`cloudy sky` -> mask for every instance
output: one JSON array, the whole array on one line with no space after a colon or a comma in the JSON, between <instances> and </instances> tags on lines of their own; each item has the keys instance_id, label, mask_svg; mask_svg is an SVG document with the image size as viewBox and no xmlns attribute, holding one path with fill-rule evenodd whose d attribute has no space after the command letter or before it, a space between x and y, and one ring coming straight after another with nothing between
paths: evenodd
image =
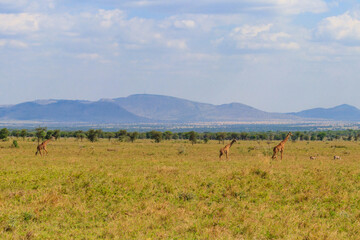
<instances>
[{"instance_id":1,"label":"cloudy sky","mask_svg":"<svg viewBox=\"0 0 360 240\"><path fill-rule=\"evenodd\" d=\"M169 95L204 102L217 104L240 102L263 110L281 112L296 111L314 107L330 107L345 103L360 107L360 73L360 4L354 0L183 0L5 0L0 0L0 105L39 99L77 99L96 100L102 98L124 97L132 94L143 93Z\"/></svg>"}]
</instances>

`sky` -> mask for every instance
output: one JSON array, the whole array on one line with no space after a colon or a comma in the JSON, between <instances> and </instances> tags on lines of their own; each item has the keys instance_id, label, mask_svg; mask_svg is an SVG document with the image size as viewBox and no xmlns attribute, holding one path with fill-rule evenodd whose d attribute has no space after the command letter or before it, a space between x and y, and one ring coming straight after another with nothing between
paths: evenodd
<instances>
[{"instance_id":1,"label":"sky","mask_svg":"<svg viewBox=\"0 0 360 240\"><path fill-rule=\"evenodd\" d=\"M173 96L206 103L219 104L238 102L270 112L291 112L317 107L331 107L346 103L360 108L359 79L360 55L360 4L355 0L201 0L194 1L182 0L0 0L0 105L12 104L39 99L73 99L94 100L109 98L125 97L132 94L157 94Z\"/></svg>"}]
</instances>

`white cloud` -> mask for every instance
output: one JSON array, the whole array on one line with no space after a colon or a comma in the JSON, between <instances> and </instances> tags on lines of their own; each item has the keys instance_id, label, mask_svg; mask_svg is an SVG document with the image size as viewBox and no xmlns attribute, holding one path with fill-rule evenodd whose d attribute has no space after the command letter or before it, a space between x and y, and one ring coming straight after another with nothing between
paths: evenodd
<instances>
[{"instance_id":1,"label":"white cloud","mask_svg":"<svg viewBox=\"0 0 360 240\"><path fill-rule=\"evenodd\" d=\"M55 4L56 0L38 0L34 1L24 0L0 0L0 7L4 7L10 9L22 10L28 12L34 12L45 11L51 9L55 9Z\"/></svg>"},{"instance_id":2,"label":"white cloud","mask_svg":"<svg viewBox=\"0 0 360 240\"><path fill-rule=\"evenodd\" d=\"M298 14L307 12L316 13L322 13L327 11L328 7L326 2L322 0L259 0L259 2L271 4L272 6L273 7L286 14Z\"/></svg>"},{"instance_id":3,"label":"white cloud","mask_svg":"<svg viewBox=\"0 0 360 240\"><path fill-rule=\"evenodd\" d=\"M242 25L244 26L234 28L229 35L229 39L236 42L236 48L243 49L275 49L294 50L300 48L299 44L291 40L291 35L284 32L272 32L271 30L274 24L266 24L264 25Z\"/></svg>"},{"instance_id":4,"label":"white cloud","mask_svg":"<svg viewBox=\"0 0 360 240\"><path fill-rule=\"evenodd\" d=\"M316 13L323 13L329 9L328 4L323 0L244 0L240 1L236 0L200 0L196 1L188 0L174 0L170 1L166 0L140 0L138 1L129 1L126 5L138 7L145 7L162 6L166 7L173 6L181 6L180 9L193 8L196 6L201 8L201 6L206 7L210 5L216 8L219 6L219 8L225 4L232 5L234 9L242 9L248 11L277 11L278 13L291 14L298 14L307 12Z\"/></svg>"},{"instance_id":5,"label":"white cloud","mask_svg":"<svg viewBox=\"0 0 360 240\"><path fill-rule=\"evenodd\" d=\"M102 27L109 28L115 24L122 24L124 21L125 16L124 12L118 9L110 10L106 10L100 9L98 13L96 15L97 18L100 19L100 24Z\"/></svg>"},{"instance_id":6,"label":"white cloud","mask_svg":"<svg viewBox=\"0 0 360 240\"><path fill-rule=\"evenodd\" d=\"M128 18L124 12L118 9L112 10L100 10L95 14L89 13L81 17L89 20L93 26L88 30L97 32L100 35L104 35L113 40L117 40L119 44L128 49L139 49L148 47L161 46L169 48L179 49L183 50L187 49L186 40L182 38L172 37L171 38L161 26L162 19L157 21L150 19L136 17L132 18ZM188 20L178 21L178 27L188 28L195 25L194 21ZM81 20L80 20L84 24L88 24ZM101 28L97 28L98 25Z\"/></svg>"},{"instance_id":7,"label":"white cloud","mask_svg":"<svg viewBox=\"0 0 360 240\"><path fill-rule=\"evenodd\" d=\"M182 37L170 36L160 25L161 20L157 21L150 19L135 17L129 19L121 9L105 10L101 9L94 13L88 12L76 14L33 14L29 13L11 14L0 14L0 34L11 35L22 35L23 40L35 40L37 45L47 44L50 39L58 44L60 39L63 45L75 45L81 42L81 48L90 47L92 43L96 42L101 43L97 48L101 48L101 45L106 46L110 44L117 43L121 49L121 46L129 50L128 46L136 46L136 49L160 47L179 49L183 50L187 49L186 39ZM179 22L186 28L190 27L195 23L189 20ZM94 55L85 56L84 54L83 58L94 58Z\"/></svg>"},{"instance_id":8,"label":"white cloud","mask_svg":"<svg viewBox=\"0 0 360 240\"><path fill-rule=\"evenodd\" d=\"M275 42L279 40L280 39L289 38L292 36L284 32L277 32L279 33L270 34L264 37L268 37L269 40Z\"/></svg>"},{"instance_id":9,"label":"white cloud","mask_svg":"<svg viewBox=\"0 0 360 240\"><path fill-rule=\"evenodd\" d=\"M240 14L182 14L178 15L173 15L163 20L159 23L159 27L168 29L174 27L177 29L188 29L190 30L195 29L200 31L197 33L211 33L215 29L219 27L223 28L227 28L227 26L237 23L246 21L245 17Z\"/></svg>"},{"instance_id":10,"label":"white cloud","mask_svg":"<svg viewBox=\"0 0 360 240\"><path fill-rule=\"evenodd\" d=\"M174 26L178 28L194 28L196 25L194 21L192 20L178 20L174 22Z\"/></svg>"},{"instance_id":11,"label":"white cloud","mask_svg":"<svg viewBox=\"0 0 360 240\"><path fill-rule=\"evenodd\" d=\"M39 25L41 16L38 14L19 13L21 14L0 14L0 33L7 34L13 34L34 32L39 30Z\"/></svg>"},{"instance_id":12,"label":"white cloud","mask_svg":"<svg viewBox=\"0 0 360 240\"><path fill-rule=\"evenodd\" d=\"M76 55L76 57L81 59L88 60L99 60L103 58L98 54L96 53L83 53L81 54Z\"/></svg>"},{"instance_id":13,"label":"white cloud","mask_svg":"<svg viewBox=\"0 0 360 240\"><path fill-rule=\"evenodd\" d=\"M236 39L240 40L244 39L248 39L253 38L259 35L259 33L266 32L268 32L270 29L272 25L273 24L266 24L268 25L263 25L255 26L245 25L241 27L237 27L233 29L233 30L230 34L230 36L235 38Z\"/></svg>"},{"instance_id":14,"label":"white cloud","mask_svg":"<svg viewBox=\"0 0 360 240\"><path fill-rule=\"evenodd\" d=\"M167 47L174 48L182 50L186 50L188 48L185 40L168 40L166 43Z\"/></svg>"},{"instance_id":15,"label":"white cloud","mask_svg":"<svg viewBox=\"0 0 360 240\"><path fill-rule=\"evenodd\" d=\"M28 46L28 44L24 42L17 40L9 40L8 42L9 46L11 46L17 48L27 48Z\"/></svg>"},{"instance_id":16,"label":"white cloud","mask_svg":"<svg viewBox=\"0 0 360 240\"><path fill-rule=\"evenodd\" d=\"M318 29L318 33L317 31L318 36L340 41L343 40L347 41L360 40L360 18L358 14L354 13L347 12L343 14L338 16L334 16L326 18L319 24Z\"/></svg>"},{"instance_id":17,"label":"white cloud","mask_svg":"<svg viewBox=\"0 0 360 240\"><path fill-rule=\"evenodd\" d=\"M290 50L296 50L300 48L300 45L298 43L294 42L290 42L286 43L279 43L279 45L278 46L274 46L279 49Z\"/></svg>"},{"instance_id":18,"label":"white cloud","mask_svg":"<svg viewBox=\"0 0 360 240\"><path fill-rule=\"evenodd\" d=\"M203 53L188 53L184 55L184 59L187 60L205 61L215 61L220 59L220 56L216 55L209 54Z\"/></svg>"},{"instance_id":19,"label":"white cloud","mask_svg":"<svg viewBox=\"0 0 360 240\"><path fill-rule=\"evenodd\" d=\"M96 61L104 64L109 63L110 63L110 61L104 58L104 57L97 53L83 53L75 55L76 58L86 61Z\"/></svg>"},{"instance_id":20,"label":"white cloud","mask_svg":"<svg viewBox=\"0 0 360 240\"><path fill-rule=\"evenodd\" d=\"M9 46L7 47L18 48L27 48L28 46L28 44L22 41L9 39L0 39L0 47L5 47Z\"/></svg>"},{"instance_id":21,"label":"white cloud","mask_svg":"<svg viewBox=\"0 0 360 240\"><path fill-rule=\"evenodd\" d=\"M28 0L0 0L0 4L3 5L19 6L23 6L26 5L27 1Z\"/></svg>"}]
</instances>

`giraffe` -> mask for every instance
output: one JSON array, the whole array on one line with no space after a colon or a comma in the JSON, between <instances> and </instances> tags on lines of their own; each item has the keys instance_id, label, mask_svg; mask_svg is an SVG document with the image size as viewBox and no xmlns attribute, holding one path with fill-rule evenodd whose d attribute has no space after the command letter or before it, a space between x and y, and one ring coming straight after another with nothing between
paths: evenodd
<instances>
[{"instance_id":1,"label":"giraffe","mask_svg":"<svg viewBox=\"0 0 360 240\"><path fill-rule=\"evenodd\" d=\"M283 157L283 153L285 144L289 138L289 137L293 135L291 134L293 133L289 132L283 141L281 141L278 145L273 148L273 154L272 159L277 158L276 154L280 151L281 155L281 161Z\"/></svg>"},{"instance_id":2,"label":"giraffe","mask_svg":"<svg viewBox=\"0 0 360 240\"><path fill-rule=\"evenodd\" d=\"M226 155L226 159L228 159L228 155L230 147L237 141L234 139L231 141L232 142L228 144L224 147L220 149L220 153L219 157L221 161L221 158L224 153Z\"/></svg>"},{"instance_id":3,"label":"giraffe","mask_svg":"<svg viewBox=\"0 0 360 240\"><path fill-rule=\"evenodd\" d=\"M46 146L50 141L54 139L54 137L51 137L51 138L43 142L37 146L37 150L35 154L36 156L39 152L41 156L43 155L41 151L41 150L45 151L46 155L48 154L47 149L46 151Z\"/></svg>"}]
</instances>

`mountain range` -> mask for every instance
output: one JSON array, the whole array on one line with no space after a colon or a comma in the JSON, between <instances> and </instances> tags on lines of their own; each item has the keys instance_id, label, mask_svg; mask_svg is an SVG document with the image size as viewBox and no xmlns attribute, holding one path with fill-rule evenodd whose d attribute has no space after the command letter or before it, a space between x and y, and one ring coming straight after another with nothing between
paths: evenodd
<instances>
[{"instance_id":1,"label":"mountain range","mask_svg":"<svg viewBox=\"0 0 360 240\"><path fill-rule=\"evenodd\" d=\"M33 121L67 123L78 123L111 124L132 123L136 124L143 123L185 123L189 122L193 123L202 122L295 122L318 121L360 121L360 110L355 107L346 104L330 108L317 108L306 110L300 112L284 113L272 113L263 111L241 103L233 103L220 105L216 105L191 101L184 99L167 96L146 94L138 94L125 97L110 99L102 99L98 101L68 100L40 100L7 106L0 106L0 121Z\"/></svg>"}]
</instances>

